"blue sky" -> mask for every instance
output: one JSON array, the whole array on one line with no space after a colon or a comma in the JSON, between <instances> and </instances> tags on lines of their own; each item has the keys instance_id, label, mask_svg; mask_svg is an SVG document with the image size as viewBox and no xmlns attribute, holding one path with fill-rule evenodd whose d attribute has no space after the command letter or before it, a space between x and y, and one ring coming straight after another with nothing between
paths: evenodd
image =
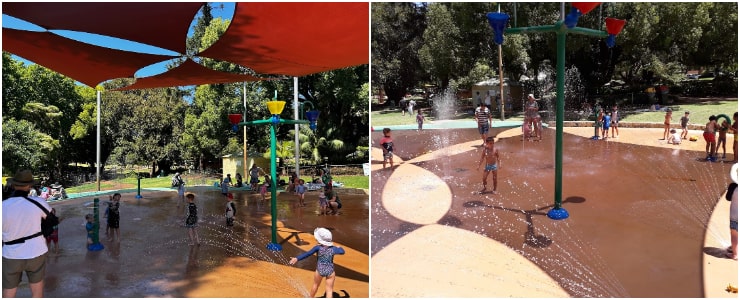
<instances>
[{"instance_id":1,"label":"blue sky","mask_svg":"<svg viewBox=\"0 0 740 300\"><path fill-rule=\"evenodd\" d=\"M178 53L169 50L121 39L98 35L71 31L63 30L53 30L54 33L73 39L91 44L114 49L144 53L168 55L178 55ZM211 2L213 18L232 19L235 7L235 2ZM43 31L44 29L33 24L2 14L2 27L7 28L36 31ZM155 75L165 71L165 66L167 62L162 62L142 69L135 74L138 77L143 77ZM189 27L188 37L192 35L194 25L202 13L200 10ZM22 61L27 64L33 63L20 57L13 55L13 58Z\"/></svg>"}]
</instances>

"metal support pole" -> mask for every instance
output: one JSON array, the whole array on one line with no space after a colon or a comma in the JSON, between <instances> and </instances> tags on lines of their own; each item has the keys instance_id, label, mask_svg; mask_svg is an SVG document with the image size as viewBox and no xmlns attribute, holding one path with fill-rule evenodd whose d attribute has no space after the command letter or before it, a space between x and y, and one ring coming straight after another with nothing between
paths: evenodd
<instances>
[{"instance_id":1,"label":"metal support pole","mask_svg":"<svg viewBox=\"0 0 740 300\"><path fill-rule=\"evenodd\" d=\"M502 53L502 45L498 45L498 54L499 72L500 86L499 101L500 107L501 121L505 121L504 102L505 102L504 93L503 67L502 58L503 54ZM498 12L500 12L500 3L498 6Z\"/></svg>"},{"instance_id":2,"label":"metal support pole","mask_svg":"<svg viewBox=\"0 0 740 300\"><path fill-rule=\"evenodd\" d=\"M562 207L562 161L563 147L564 103L564 87L565 81L564 77L565 57L565 48L566 32L562 30L557 32L557 91L556 114L556 129L555 162L555 202L553 211L559 210L557 217L564 219L568 217L568 213ZM548 216L552 215L548 212Z\"/></svg>"},{"instance_id":3,"label":"metal support pole","mask_svg":"<svg viewBox=\"0 0 740 300\"><path fill-rule=\"evenodd\" d=\"M247 159L248 155L247 150L247 139L246 126L243 129L243 171L242 175L243 181L249 182L248 172ZM246 122L246 108L247 110L246 101L247 97L246 86L246 80L243 85L243 122Z\"/></svg>"},{"instance_id":4,"label":"metal support pole","mask_svg":"<svg viewBox=\"0 0 740 300\"><path fill-rule=\"evenodd\" d=\"M299 129L299 125L295 123L294 128L294 136L295 144L294 142L295 165L295 173L300 177L299 163L300 165L300 150ZM294 77L294 120L298 120L302 118L299 117L298 100L298 77Z\"/></svg>"},{"instance_id":5,"label":"metal support pole","mask_svg":"<svg viewBox=\"0 0 740 300\"><path fill-rule=\"evenodd\" d=\"M97 131L96 154L96 177L97 191L101 191L101 180L100 176L101 156L101 91L97 89Z\"/></svg>"}]
</instances>

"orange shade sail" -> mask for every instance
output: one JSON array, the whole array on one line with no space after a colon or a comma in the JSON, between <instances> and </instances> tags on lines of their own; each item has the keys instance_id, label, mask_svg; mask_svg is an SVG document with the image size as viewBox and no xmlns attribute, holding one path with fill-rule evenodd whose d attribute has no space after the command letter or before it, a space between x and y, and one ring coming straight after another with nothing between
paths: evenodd
<instances>
[{"instance_id":1,"label":"orange shade sail","mask_svg":"<svg viewBox=\"0 0 740 300\"><path fill-rule=\"evenodd\" d=\"M89 86L94 87L107 80L118 78L133 77L136 71L149 65L174 58L172 56L137 53L106 48L79 42L48 32L36 32L2 28L2 46L3 50L17 55Z\"/></svg>"},{"instance_id":2,"label":"orange shade sail","mask_svg":"<svg viewBox=\"0 0 740 300\"><path fill-rule=\"evenodd\" d=\"M134 84L122 88L114 89L119 91L128 90L142 89L192 85L213 84L239 82L247 82L265 80L271 80L271 78L261 78L249 75L228 73L207 68L189 59L180 65L161 74L149 77L138 78Z\"/></svg>"},{"instance_id":3,"label":"orange shade sail","mask_svg":"<svg viewBox=\"0 0 740 300\"><path fill-rule=\"evenodd\" d=\"M234 19L224 34L214 45L198 55L236 64L252 69L256 74L300 76L369 63L369 2L347 3L338 2L316 3L282 3L236 2ZM197 12L205 2L186 3L178 2L147 3L143 2L110 2L106 3L84 2L65 3L47 2L3 2L2 9L4 14L35 24L49 30L69 30L109 36L154 46L184 54L186 50L187 32ZM145 54L110 49L76 41L48 32L33 32L3 28L2 47L6 51L50 69L92 87L107 80L126 77L130 78L141 68L174 58L173 56ZM219 72L209 69L187 59L183 65L156 76L139 79L132 85L118 90L264 80L271 78Z\"/></svg>"},{"instance_id":4,"label":"orange shade sail","mask_svg":"<svg viewBox=\"0 0 740 300\"><path fill-rule=\"evenodd\" d=\"M199 10L206 2L161 2L157 3L139 2L134 3L120 2L2 2L2 13L37 25L49 30L70 30L109 36L154 46L184 54L186 47L186 40L189 27Z\"/></svg>"},{"instance_id":5,"label":"orange shade sail","mask_svg":"<svg viewBox=\"0 0 740 300\"><path fill-rule=\"evenodd\" d=\"M234 17L230 26L222 37L213 45L198 55L239 64L262 74L277 74L293 76L301 76L341 68L369 63L369 3L250 3L237 3Z\"/></svg>"}]
</instances>

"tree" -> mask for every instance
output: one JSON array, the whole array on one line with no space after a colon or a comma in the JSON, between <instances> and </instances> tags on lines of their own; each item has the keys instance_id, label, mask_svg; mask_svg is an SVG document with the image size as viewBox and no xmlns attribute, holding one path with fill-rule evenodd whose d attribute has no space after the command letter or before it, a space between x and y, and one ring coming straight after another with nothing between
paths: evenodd
<instances>
[{"instance_id":1,"label":"tree","mask_svg":"<svg viewBox=\"0 0 740 300\"><path fill-rule=\"evenodd\" d=\"M3 119L2 141L3 139L2 156L2 161L4 172L11 174L24 169L31 169L36 170L41 168L45 159L46 153L48 153L54 148L58 148L58 143L48 136L36 130L34 124L25 120L18 121L11 118Z\"/></svg>"},{"instance_id":2,"label":"tree","mask_svg":"<svg viewBox=\"0 0 740 300\"><path fill-rule=\"evenodd\" d=\"M371 37L372 61L372 76L373 86L378 86L383 88L389 100L399 101L406 93L407 89L415 87L426 75L425 69L421 67L418 55L418 51L422 44L422 35L426 26L424 16L426 9L426 5L407 2L388 3L378 2L371 5L372 17L371 21L372 27Z\"/></svg>"}]
</instances>

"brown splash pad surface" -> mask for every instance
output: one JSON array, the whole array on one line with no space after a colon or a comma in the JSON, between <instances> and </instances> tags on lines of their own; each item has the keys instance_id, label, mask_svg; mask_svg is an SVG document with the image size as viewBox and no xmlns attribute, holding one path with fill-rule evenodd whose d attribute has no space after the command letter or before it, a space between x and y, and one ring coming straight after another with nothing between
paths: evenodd
<instances>
[{"instance_id":1,"label":"brown splash pad surface","mask_svg":"<svg viewBox=\"0 0 740 300\"><path fill-rule=\"evenodd\" d=\"M337 216L318 216L317 192L306 193L307 207L299 208L295 196L282 193L278 196L278 241L284 249L276 254L265 249L270 240L270 206L259 203L260 195L233 189L237 206L236 225L232 228L225 227L224 209L225 201L219 190L211 187L196 187L187 189L195 193L200 212L199 234L202 246L189 247L186 228L182 227L182 209L176 206L176 192L143 192L144 199L136 200L134 194L123 194L121 210L121 243L106 241L104 230L103 206L101 206L101 242L105 247L103 251L91 252L85 248L84 214L92 213L92 198L77 199L52 204L63 218L60 224L60 254L49 254L45 287L45 297L218 297L275 298L306 297L313 281L316 259L312 256L290 267L286 261L317 244L313 236L314 227L326 227L332 231L335 243L345 248L347 254L335 257L336 282L335 291L345 290L352 297L369 297L369 241L368 234L369 198L366 194L344 193L338 189L343 205L342 214ZM18 291L18 297L29 297L30 293L25 279ZM324 295L323 282L316 296ZM109 199L106 195L100 197L101 201Z\"/></svg>"},{"instance_id":2,"label":"brown splash pad surface","mask_svg":"<svg viewBox=\"0 0 740 300\"><path fill-rule=\"evenodd\" d=\"M563 174L563 201L571 217L557 222L545 216L554 203L554 129L545 129L542 142L522 142L519 128L509 129L493 129L499 138L495 145L501 152L502 166L498 174L498 194L480 194L482 171L475 171L480 155L480 137L475 129L411 131L394 131L395 154L406 162L392 170L373 171L372 253L373 275L372 296L391 296L380 283L396 280L407 282L405 295L411 297L425 295L414 291L438 286L443 275L429 275L456 269L455 260L445 257L470 255L469 260L491 261L485 254L459 252L456 244L437 244L434 240L452 233L445 230L463 230L489 241L488 246L498 244L510 249L513 254L534 263L541 272L554 280L568 295L576 297L703 297L702 262L705 229L730 240L727 228L706 228L712 212L727 184L730 164L700 161L704 153L689 150L626 143L634 134L640 140L658 140L652 133L621 129L619 141L594 141L585 136L565 133L564 137ZM447 211L434 213L439 216L435 224L413 221L407 217L420 212L387 209L404 200L419 201L410 186L423 184L401 168L421 168L444 180L452 196L451 200L426 197L425 202L452 201ZM526 285L520 284L518 273L502 266L495 271L498 280L508 281L510 289L522 289L523 293L513 293L508 289L476 294L480 297L508 297L512 295L541 295ZM427 269L413 273L399 271L384 273L385 278L376 280L377 270L398 269L399 265L386 265L395 256L405 257L407 265L415 265L415 260L451 262L450 268L438 268L430 263ZM462 276L449 279L447 287L485 286L489 280L476 276ZM429 248L438 248L433 257L418 256L416 252L430 253ZM436 230L425 238L417 236L431 226ZM517 257L503 256L502 261L517 261ZM481 272L468 267L468 275ZM461 238L455 242L465 244L468 240ZM373 134L373 140L380 139L380 134ZM387 190L391 186L408 188ZM380 161L373 155L373 164ZM389 284L387 291L396 291ZM404 239L413 238L411 244Z\"/></svg>"}]
</instances>

